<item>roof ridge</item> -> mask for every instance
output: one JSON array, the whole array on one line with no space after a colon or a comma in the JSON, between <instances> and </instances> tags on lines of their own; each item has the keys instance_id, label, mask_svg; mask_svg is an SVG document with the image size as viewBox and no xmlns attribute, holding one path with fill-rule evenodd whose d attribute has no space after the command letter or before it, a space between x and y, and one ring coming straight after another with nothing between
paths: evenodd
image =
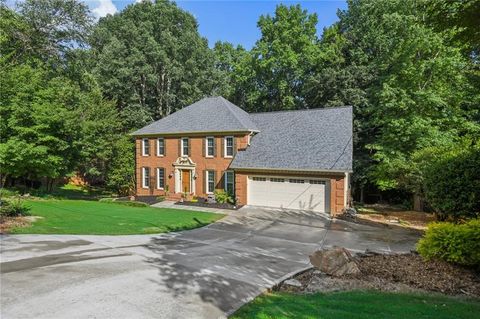
<instances>
[{"instance_id":1,"label":"roof ridge","mask_svg":"<svg viewBox=\"0 0 480 319\"><path fill-rule=\"evenodd\" d=\"M248 125L247 125L239 118L235 112L231 107L229 104L235 105L234 104L230 102L223 97L222 96L218 96L222 102L229 110L237 120L239 123L247 128L252 129L248 127L250 126ZM249 117L250 114L246 112L246 113ZM238 105L237 107L239 108Z\"/></svg>"},{"instance_id":2,"label":"roof ridge","mask_svg":"<svg viewBox=\"0 0 480 319\"><path fill-rule=\"evenodd\" d=\"M352 108L351 104L346 106L330 107L321 107L309 109L288 110L275 111L271 111L259 112L247 113L250 115L265 114L280 113L299 112L318 111L328 110L337 109Z\"/></svg>"}]
</instances>

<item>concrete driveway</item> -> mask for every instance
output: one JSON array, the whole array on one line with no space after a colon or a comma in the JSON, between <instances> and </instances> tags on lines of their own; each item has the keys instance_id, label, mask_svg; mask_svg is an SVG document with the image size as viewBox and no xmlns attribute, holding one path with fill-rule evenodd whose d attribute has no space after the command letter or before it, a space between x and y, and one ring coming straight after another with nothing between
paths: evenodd
<instances>
[{"instance_id":1,"label":"concrete driveway","mask_svg":"<svg viewBox=\"0 0 480 319\"><path fill-rule=\"evenodd\" d=\"M151 236L142 235L122 236L26 235L3 236L1 242L1 318L223 318L246 302L292 273L308 267L308 255L317 249L336 245L359 251L367 249L400 252L412 250L417 237L416 233L403 230L367 226L338 221L331 222L325 215L295 211L285 211L257 208L243 208L218 222L202 228L183 232Z\"/></svg>"}]
</instances>

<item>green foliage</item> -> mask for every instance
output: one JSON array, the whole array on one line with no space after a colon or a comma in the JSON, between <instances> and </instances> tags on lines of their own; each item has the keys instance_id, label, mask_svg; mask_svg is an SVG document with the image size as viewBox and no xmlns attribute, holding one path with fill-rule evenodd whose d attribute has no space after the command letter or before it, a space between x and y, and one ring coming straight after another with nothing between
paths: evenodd
<instances>
[{"instance_id":1,"label":"green foliage","mask_svg":"<svg viewBox=\"0 0 480 319\"><path fill-rule=\"evenodd\" d=\"M74 166L74 160L78 155L78 150L74 144L74 140L78 138L78 121L75 113L71 111L69 103L75 94L75 89L68 80L62 77L51 78L46 70L25 65L3 68L0 72L0 85L2 89L2 102L0 106L0 114L2 118L2 124L0 128L0 173L15 177L29 176L33 178L47 177L54 178L65 176Z\"/></svg>"},{"instance_id":2,"label":"green foliage","mask_svg":"<svg viewBox=\"0 0 480 319\"><path fill-rule=\"evenodd\" d=\"M127 7L118 14L101 19L95 28L91 43L93 58L97 61L94 67L94 71L106 96L115 100L125 129L138 128L155 119L161 118L184 106L192 103L202 97L211 93L215 85L214 57L207 44L206 40L199 35L196 21L192 15L180 9L173 2L165 1L151 2L146 1Z\"/></svg>"},{"instance_id":3,"label":"green foliage","mask_svg":"<svg viewBox=\"0 0 480 319\"><path fill-rule=\"evenodd\" d=\"M480 266L480 219L473 219L463 224L443 223L434 223L430 224L423 238L418 241L417 248L418 252L426 259L439 258L454 263L470 266Z\"/></svg>"},{"instance_id":4,"label":"green foliage","mask_svg":"<svg viewBox=\"0 0 480 319\"><path fill-rule=\"evenodd\" d=\"M214 191L214 193L216 202L221 204L225 203L234 204L235 202L234 198L228 193L224 190L218 189Z\"/></svg>"},{"instance_id":5,"label":"green foliage","mask_svg":"<svg viewBox=\"0 0 480 319\"><path fill-rule=\"evenodd\" d=\"M28 0L17 3L17 9L28 26L28 32L24 32L15 36L23 40L22 47L27 48L28 56L33 56L45 62L49 62L50 66L57 67L59 62L65 62L64 57L68 52L77 47L85 45L93 22L93 17L90 13L86 4L77 0L44 0L40 1L32 0Z\"/></svg>"},{"instance_id":6,"label":"green foliage","mask_svg":"<svg viewBox=\"0 0 480 319\"><path fill-rule=\"evenodd\" d=\"M124 196L129 195L135 187L135 174L134 170L135 164L135 147L134 143L130 137L124 136L114 144L113 155L113 159L107 174L107 186L111 189L116 191L119 195Z\"/></svg>"},{"instance_id":7,"label":"green foliage","mask_svg":"<svg viewBox=\"0 0 480 319\"><path fill-rule=\"evenodd\" d=\"M0 190L0 199L7 197L5 198L12 197L20 195L19 194L18 190L10 189L4 188L6 187L1 187Z\"/></svg>"},{"instance_id":8,"label":"green foliage","mask_svg":"<svg viewBox=\"0 0 480 319\"><path fill-rule=\"evenodd\" d=\"M25 216L29 216L30 214L29 212L31 208L24 203L24 201L19 198L14 199L2 200L0 208L0 214L1 216L12 217Z\"/></svg>"},{"instance_id":9,"label":"green foliage","mask_svg":"<svg viewBox=\"0 0 480 319\"><path fill-rule=\"evenodd\" d=\"M429 161L423 172L424 186L424 190L426 198L434 211L444 218L449 217L456 219L468 217L476 217L480 216L480 180L479 176L480 168L480 146L462 145L463 147L459 149L447 150L437 150L436 158Z\"/></svg>"},{"instance_id":10,"label":"green foliage","mask_svg":"<svg viewBox=\"0 0 480 319\"><path fill-rule=\"evenodd\" d=\"M308 75L319 51L317 45L316 26L318 19L316 14L310 14L298 5L288 6L281 4L276 7L274 16L267 15L259 17L258 26L261 32L261 37L252 49L249 56L243 60L241 65L238 69L238 78L246 93L245 102L246 109L250 111L269 111L295 109L307 107L302 96L305 79Z\"/></svg>"},{"instance_id":11,"label":"green foliage","mask_svg":"<svg viewBox=\"0 0 480 319\"><path fill-rule=\"evenodd\" d=\"M472 75L472 60L451 40L455 32L438 32L425 18L425 2L396 0L366 1L348 1L348 9L339 13L340 22L325 31L320 43L320 50L314 72L307 80L305 95L307 104L313 107L317 105L335 106L345 104L354 105L354 182L358 185L373 183L383 190L400 189L419 194L422 190L420 167L413 157L426 148L458 143L459 137L478 130L479 81Z\"/></svg>"},{"instance_id":12,"label":"green foliage","mask_svg":"<svg viewBox=\"0 0 480 319\"><path fill-rule=\"evenodd\" d=\"M246 101L247 88L245 84L245 79L241 76L241 71L245 66L245 62L249 57L249 52L245 50L242 46L235 47L231 44L227 42L219 42L221 41L215 43L213 50L215 59L214 66L218 80L218 84L214 90L214 94L223 96L232 102L237 105L245 105Z\"/></svg>"}]
</instances>

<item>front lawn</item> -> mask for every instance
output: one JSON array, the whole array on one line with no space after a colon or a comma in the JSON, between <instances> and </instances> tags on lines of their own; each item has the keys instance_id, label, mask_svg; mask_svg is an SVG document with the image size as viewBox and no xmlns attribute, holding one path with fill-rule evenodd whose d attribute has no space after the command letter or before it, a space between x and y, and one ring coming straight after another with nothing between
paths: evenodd
<instances>
[{"instance_id":1,"label":"front lawn","mask_svg":"<svg viewBox=\"0 0 480 319\"><path fill-rule=\"evenodd\" d=\"M31 209L31 215L40 217L30 227L13 229L10 233L23 234L87 234L110 235L145 234L159 233L196 228L214 222L224 216L219 214L172 209L145 207L133 207L111 203L104 203L96 201L74 200L29 200L25 202Z\"/></svg>"},{"instance_id":2,"label":"front lawn","mask_svg":"<svg viewBox=\"0 0 480 319\"><path fill-rule=\"evenodd\" d=\"M407 294L373 292L351 291L325 294L307 294L303 295L286 293L272 293L259 296L255 300L239 309L230 319L252 318L265 319L270 318L274 319L289 318L307 319L352 318L358 319L365 318L403 318L419 319L423 318L448 319L452 318L476 318L480 312L480 302L437 295Z\"/></svg>"}]
</instances>

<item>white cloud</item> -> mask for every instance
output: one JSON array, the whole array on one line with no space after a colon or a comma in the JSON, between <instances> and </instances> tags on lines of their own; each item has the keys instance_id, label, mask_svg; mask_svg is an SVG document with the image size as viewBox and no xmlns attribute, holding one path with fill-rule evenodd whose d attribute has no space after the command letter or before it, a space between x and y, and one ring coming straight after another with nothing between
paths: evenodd
<instances>
[{"instance_id":1,"label":"white cloud","mask_svg":"<svg viewBox=\"0 0 480 319\"><path fill-rule=\"evenodd\" d=\"M117 12L117 7L113 4L112 0L98 0L99 5L96 7L92 9L93 13L98 17L103 17L107 15L108 14L113 14Z\"/></svg>"}]
</instances>

